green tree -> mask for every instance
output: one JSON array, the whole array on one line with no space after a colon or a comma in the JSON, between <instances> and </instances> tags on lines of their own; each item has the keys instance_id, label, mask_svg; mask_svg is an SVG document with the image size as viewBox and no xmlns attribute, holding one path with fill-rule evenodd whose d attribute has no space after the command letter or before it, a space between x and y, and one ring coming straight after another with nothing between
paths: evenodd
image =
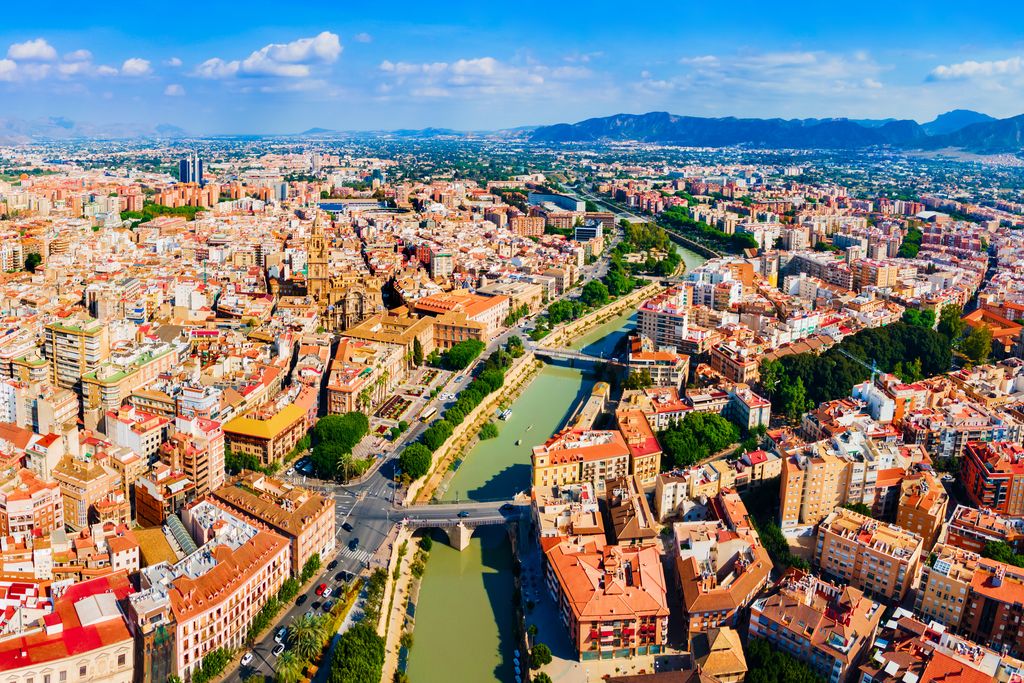
<instances>
[{"instance_id":1,"label":"green tree","mask_svg":"<svg viewBox=\"0 0 1024 683\"><path fill-rule=\"evenodd\" d=\"M532 676L533 683L553 683L552 679L547 673L543 672L539 672Z\"/></svg>"},{"instance_id":2,"label":"green tree","mask_svg":"<svg viewBox=\"0 0 1024 683\"><path fill-rule=\"evenodd\" d=\"M754 638L746 641L746 654L748 673L745 680L749 683L777 683L781 681L788 683L824 683L824 679L817 674L805 664L787 653L774 647L766 640Z\"/></svg>"},{"instance_id":3,"label":"green tree","mask_svg":"<svg viewBox=\"0 0 1024 683\"><path fill-rule=\"evenodd\" d=\"M847 503L840 506L844 508L868 517L872 517L872 509L863 503Z\"/></svg>"},{"instance_id":4,"label":"green tree","mask_svg":"<svg viewBox=\"0 0 1024 683\"><path fill-rule=\"evenodd\" d=\"M418 337L414 337L413 344L413 363L417 366L422 366L424 357L423 351L423 347Z\"/></svg>"},{"instance_id":5,"label":"green tree","mask_svg":"<svg viewBox=\"0 0 1024 683\"><path fill-rule=\"evenodd\" d=\"M442 362L445 368L452 370L461 370L466 368L483 352L486 347L484 343L475 339L469 339L458 343L452 346L443 356Z\"/></svg>"},{"instance_id":6,"label":"green tree","mask_svg":"<svg viewBox=\"0 0 1024 683\"><path fill-rule=\"evenodd\" d=\"M329 678L329 683L379 683L382 673L385 655L385 646L383 638L379 636L371 625L365 619L348 630L339 638L335 648Z\"/></svg>"},{"instance_id":7,"label":"green tree","mask_svg":"<svg viewBox=\"0 0 1024 683\"><path fill-rule=\"evenodd\" d=\"M950 343L956 342L965 333L966 325L962 320L963 312L961 306L954 304L948 304L941 309L937 331L941 334L945 336Z\"/></svg>"},{"instance_id":8,"label":"green tree","mask_svg":"<svg viewBox=\"0 0 1024 683\"><path fill-rule=\"evenodd\" d=\"M658 434L658 439L667 457L662 460L666 467L689 467L739 441L740 435L738 427L720 415L701 412L690 412L680 421L675 422Z\"/></svg>"},{"instance_id":9,"label":"green tree","mask_svg":"<svg viewBox=\"0 0 1024 683\"><path fill-rule=\"evenodd\" d=\"M366 415L360 412L353 411L340 415L327 415L318 420L313 431L318 443L328 443L337 444L346 451L351 451L369 431L369 421Z\"/></svg>"},{"instance_id":10,"label":"green tree","mask_svg":"<svg viewBox=\"0 0 1024 683\"><path fill-rule=\"evenodd\" d=\"M531 668L538 669L548 664L552 661L552 654L550 649L545 643L537 643L530 652L530 658Z\"/></svg>"},{"instance_id":11,"label":"green tree","mask_svg":"<svg viewBox=\"0 0 1024 683\"><path fill-rule=\"evenodd\" d=\"M319 553L315 553L306 560L303 566L300 574L301 582L304 583L314 576L320 568L321 564L321 559Z\"/></svg>"},{"instance_id":12,"label":"green tree","mask_svg":"<svg viewBox=\"0 0 1024 683\"><path fill-rule=\"evenodd\" d=\"M36 269L42 263L42 258L40 254L35 252L33 252L26 255L24 264L25 270L31 273L35 273Z\"/></svg>"},{"instance_id":13,"label":"green tree","mask_svg":"<svg viewBox=\"0 0 1024 683\"><path fill-rule=\"evenodd\" d=\"M759 371L760 377L759 381L761 388L767 397L772 397L777 394L785 377L785 371L781 362L775 359L766 359L761 362Z\"/></svg>"},{"instance_id":14,"label":"green tree","mask_svg":"<svg viewBox=\"0 0 1024 683\"><path fill-rule=\"evenodd\" d=\"M653 380L649 370L645 368L639 371L631 372L623 384L623 388L631 390L636 390L649 388L653 386Z\"/></svg>"},{"instance_id":15,"label":"green tree","mask_svg":"<svg viewBox=\"0 0 1024 683\"><path fill-rule=\"evenodd\" d=\"M442 419L435 422L425 430L421 438L423 444L432 452L436 451L453 434L453 427L447 420Z\"/></svg>"},{"instance_id":16,"label":"green tree","mask_svg":"<svg viewBox=\"0 0 1024 683\"><path fill-rule=\"evenodd\" d=\"M982 556L1002 563L1020 567L1024 565L1024 556L1016 554L1008 543L1001 541L989 541L985 545L982 551Z\"/></svg>"},{"instance_id":17,"label":"green tree","mask_svg":"<svg viewBox=\"0 0 1024 683\"><path fill-rule=\"evenodd\" d=\"M809 405L807 394L802 378L797 377L795 382L785 382L780 392L780 396L783 406L783 411L790 420L794 422L799 421Z\"/></svg>"},{"instance_id":18,"label":"green tree","mask_svg":"<svg viewBox=\"0 0 1024 683\"><path fill-rule=\"evenodd\" d=\"M399 464L402 472L414 480L418 479L426 475L430 468L432 460L432 453L425 445L418 443L414 443L407 446L402 452L399 457Z\"/></svg>"},{"instance_id":19,"label":"green tree","mask_svg":"<svg viewBox=\"0 0 1024 683\"><path fill-rule=\"evenodd\" d=\"M986 363L992 351L992 341L993 337L991 328L988 325L981 324L973 328L967 336L961 343L959 349L966 357L976 364L981 364Z\"/></svg>"},{"instance_id":20,"label":"green tree","mask_svg":"<svg viewBox=\"0 0 1024 683\"><path fill-rule=\"evenodd\" d=\"M907 309L903 313L902 321L907 324L928 329L932 329L935 325L935 316L934 311L929 310Z\"/></svg>"},{"instance_id":21,"label":"green tree","mask_svg":"<svg viewBox=\"0 0 1024 683\"><path fill-rule=\"evenodd\" d=\"M479 438L482 440L489 440L497 437L499 433L498 427L494 422L488 421L481 426L479 433Z\"/></svg>"},{"instance_id":22,"label":"green tree","mask_svg":"<svg viewBox=\"0 0 1024 683\"><path fill-rule=\"evenodd\" d=\"M304 663L296 653L291 651L286 650L277 659L274 665L277 683L298 683L302 678Z\"/></svg>"},{"instance_id":23,"label":"green tree","mask_svg":"<svg viewBox=\"0 0 1024 683\"><path fill-rule=\"evenodd\" d=\"M607 286L602 282L595 280L591 280L585 284L580 295L580 300L585 304L592 307L598 307L604 305L609 299L609 291Z\"/></svg>"}]
</instances>

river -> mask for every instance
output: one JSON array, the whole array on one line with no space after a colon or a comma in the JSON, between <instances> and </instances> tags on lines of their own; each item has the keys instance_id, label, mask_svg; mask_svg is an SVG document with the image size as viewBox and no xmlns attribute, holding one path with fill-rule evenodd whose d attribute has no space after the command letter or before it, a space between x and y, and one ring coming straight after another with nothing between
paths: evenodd
<instances>
[{"instance_id":1,"label":"river","mask_svg":"<svg viewBox=\"0 0 1024 683\"><path fill-rule=\"evenodd\" d=\"M504 531L496 527L476 531L468 548L460 553L443 542L434 542L416 606L416 625L408 668L411 683L449 683L453 681L512 681L511 655L514 624L511 603L513 593L512 552ZM441 498L448 501L469 499L487 501L511 498L516 493L529 488L531 447L546 440L562 426L581 398L590 393L594 380L576 370L547 364L513 404L510 419L499 423L499 437L478 443L466 456ZM636 312L629 312L595 328L570 346L593 355L610 355L621 337L635 326ZM677 246L689 270L705 261L703 257Z\"/></svg>"}]
</instances>

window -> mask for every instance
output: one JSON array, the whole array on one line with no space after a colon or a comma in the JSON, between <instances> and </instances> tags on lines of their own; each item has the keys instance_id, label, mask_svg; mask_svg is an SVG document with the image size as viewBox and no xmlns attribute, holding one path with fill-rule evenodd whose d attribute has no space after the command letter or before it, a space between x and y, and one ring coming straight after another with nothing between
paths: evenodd
<instances>
[{"instance_id":1,"label":"window","mask_svg":"<svg viewBox=\"0 0 1024 683\"><path fill-rule=\"evenodd\" d=\"M79 667L79 676L82 678L86 677L87 673L87 666L83 665Z\"/></svg>"},{"instance_id":2,"label":"window","mask_svg":"<svg viewBox=\"0 0 1024 683\"><path fill-rule=\"evenodd\" d=\"M122 653L118 655L117 662L117 667L121 667L125 666L126 662L126 655Z\"/></svg>"}]
</instances>

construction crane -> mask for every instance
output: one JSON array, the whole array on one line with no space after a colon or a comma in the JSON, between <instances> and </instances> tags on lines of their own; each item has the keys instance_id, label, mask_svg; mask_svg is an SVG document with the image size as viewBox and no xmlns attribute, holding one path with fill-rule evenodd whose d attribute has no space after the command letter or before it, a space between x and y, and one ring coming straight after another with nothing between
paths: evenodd
<instances>
[{"instance_id":1,"label":"construction crane","mask_svg":"<svg viewBox=\"0 0 1024 683\"><path fill-rule=\"evenodd\" d=\"M837 346L836 349L839 353L863 366L871 371L871 383L874 384L876 378L880 371L879 370L877 364L874 359L871 359L871 363L869 364L864 360L853 355L841 347Z\"/></svg>"}]
</instances>

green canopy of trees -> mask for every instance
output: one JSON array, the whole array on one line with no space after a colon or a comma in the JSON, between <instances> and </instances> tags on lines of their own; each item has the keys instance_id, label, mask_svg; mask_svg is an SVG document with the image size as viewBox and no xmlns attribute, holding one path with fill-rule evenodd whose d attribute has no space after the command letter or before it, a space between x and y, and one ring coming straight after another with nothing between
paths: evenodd
<instances>
[{"instance_id":1,"label":"green canopy of trees","mask_svg":"<svg viewBox=\"0 0 1024 683\"><path fill-rule=\"evenodd\" d=\"M769 368L769 380L778 384L770 392L762 379L762 385L772 401L775 410L795 418L801 410L801 392L804 407L849 396L853 386L870 378L872 370L843 354L842 350L870 365L873 359L880 371L892 372L900 362L905 370L909 364L920 362L920 370L925 378L949 371L952 356L949 340L943 335L933 330L901 323L896 323L883 327L864 330L843 340L840 344L819 355L808 353L785 356L778 361L782 369L780 374L774 365ZM803 393L798 387L803 384Z\"/></svg>"},{"instance_id":2,"label":"green canopy of trees","mask_svg":"<svg viewBox=\"0 0 1024 683\"><path fill-rule=\"evenodd\" d=\"M638 371L630 372L623 384L624 389L635 390L648 388L653 386L653 380L651 376L650 371L645 368Z\"/></svg>"},{"instance_id":3,"label":"green canopy of trees","mask_svg":"<svg viewBox=\"0 0 1024 683\"><path fill-rule=\"evenodd\" d=\"M902 317L902 321L909 325L931 329L935 327L935 315L934 311L928 310L906 309Z\"/></svg>"},{"instance_id":4,"label":"green canopy of trees","mask_svg":"<svg viewBox=\"0 0 1024 683\"><path fill-rule=\"evenodd\" d=\"M369 421L365 414L358 412L351 412L340 415L326 415L318 421L313 431L316 443L312 449L311 460L319 476L323 478L345 477L349 476L352 463L351 453L353 449L369 431Z\"/></svg>"},{"instance_id":5,"label":"green canopy of trees","mask_svg":"<svg viewBox=\"0 0 1024 683\"><path fill-rule=\"evenodd\" d=\"M329 678L330 683L379 683L382 675L385 655L385 646L384 639L376 633L375 629L364 620L351 628L341 635L335 648Z\"/></svg>"},{"instance_id":6,"label":"green canopy of trees","mask_svg":"<svg viewBox=\"0 0 1024 683\"><path fill-rule=\"evenodd\" d=\"M597 280L590 280L583 287L580 296L580 300L588 306L596 308L602 306L608 302L609 298L609 289L604 283Z\"/></svg>"},{"instance_id":7,"label":"green canopy of trees","mask_svg":"<svg viewBox=\"0 0 1024 683\"><path fill-rule=\"evenodd\" d=\"M666 456L662 462L668 468L689 467L740 440L740 433L737 426L720 415L701 412L690 412L680 421L675 421L666 429L658 433L658 439Z\"/></svg>"},{"instance_id":8,"label":"green canopy of trees","mask_svg":"<svg viewBox=\"0 0 1024 683\"><path fill-rule=\"evenodd\" d=\"M906 258L911 259L917 257L920 249L923 234L919 227L910 227L897 253L897 258Z\"/></svg>"},{"instance_id":9,"label":"green canopy of trees","mask_svg":"<svg viewBox=\"0 0 1024 683\"><path fill-rule=\"evenodd\" d=\"M420 478L428 473L430 468L432 455L431 451L425 445L418 443L414 443L408 445L402 452L399 458L399 462L402 472L414 480Z\"/></svg>"},{"instance_id":10,"label":"green canopy of trees","mask_svg":"<svg viewBox=\"0 0 1024 683\"><path fill-rule=\"evenodd\" d=\"M1024 555L1016 554L1011 546L1007 543L1003 541L989 541L985 545L982 551L982 556L1000 562L1014 566L1020 567L1024 567Z\"/></svg>"},{"instance_id":11,"label":"green canopy of trees","mask_svg":"<svg viewBox=\"0 0 1024 683\"><path fill-rule=\"evenodd\" d=\"M42 258L40 254L36 252L33 252L26 255L24 264L25 270L31 273L35 273L36 269L42 263Z\"/></svg>"},{"instance_id":12,"label":"green canopy of trees","mask_svg":"<svg viewBox=\"0 0 1024 683\"><path fill-rule=\"evenodd\" d=\"M748 671L746 678L747 683L778 683L782 681L789 683L824 683L825 679L817 674L805 664L787 653L773 646L766 640L755 638L746 641L746 656Z\"/></svg>"},{"instance_id":13,"label":"green canopy of trees","mask_svg":"<svg viewBox=\"0 0 1024 683\"><path fill-rule=\"evenodd\" d=\"M484 343L478 340L470 339L458 343L454 345L442 355L442 364L446 369L453 370L461 370L467 368L483 351L486 348Z\"/></svg>"},{"instance_id":14,"label":"green canopy of trees","mask_svg":"<svg viewBox=\"0 0 1024 683\"><path fill-rule=\"evenodd\" d=\"M432 452L436 451L453 433L453 424L443 418L434 422L423 434L421 438L423 444Z\"/></svg>"},{"instance_id":15,"label":"green canopy of trees","mask_svg":"<svg viewBox=\"0 0 1024 683\"><path fill-rule=\"evenodd\" d=\"M749 248L755 249L759 247L757 240L752 235L744 233L735 233L730 235L704 222L693 219L685 207L670 207L661 214L660 218L671 227L688 234L692 238L722 250L737 253Z\"/></svg>"}]
</instances>

